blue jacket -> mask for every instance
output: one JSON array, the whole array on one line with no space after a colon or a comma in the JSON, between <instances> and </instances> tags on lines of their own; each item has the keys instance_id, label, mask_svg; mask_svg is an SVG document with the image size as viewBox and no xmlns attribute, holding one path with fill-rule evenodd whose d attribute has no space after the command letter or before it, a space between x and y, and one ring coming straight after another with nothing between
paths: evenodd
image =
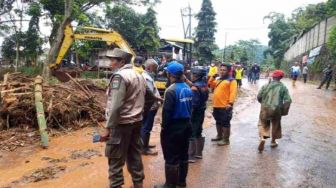
<instances>
[{"instance_id":1,"label":"blue jacket","mask_svg":"<svg viewBox=\"0 0 336 188\"><path fill-rule=\"evenodd\" d=\"M203 111L206 107L206 103L208 99L209 93L208 89L208 85L205 81L201 80L196 80L198 81L193 82L193 86L195 87L192 87L193 94L192 105L193 103L193 108L194 110L198 110L203 109Z\"/></svg>"},{"instance_id":2,"label":"blue jacket","mask_svg":"<svg viewBox=\"0 0 336 188\"><path fill-rule=\"evenodd\" d=\"M162 126L165 127L177 120L187 120L191 118L192 104L192 91L188 85L186 83L182 82L178 82L173 84L166 89L165 94L163 106L162 117Z\"/></svg>"}]
</instances>

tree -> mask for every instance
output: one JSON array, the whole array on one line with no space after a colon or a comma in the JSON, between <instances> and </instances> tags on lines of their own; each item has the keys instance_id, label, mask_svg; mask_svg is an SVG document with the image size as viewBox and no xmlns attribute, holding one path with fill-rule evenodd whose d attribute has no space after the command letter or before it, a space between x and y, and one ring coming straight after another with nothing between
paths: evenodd
<instances>
[{"instance_id":1,"label":"tree","mask_svg":"<svg viewBox=\"0 0 336 188\"><path fill-rule=\"evenodd\" d=\"M336 15L336 0L328 0L326 4L327 7L327 11L328 15Z\"/></svg>"},{"instance_id":2,"label":"tree","mask_svg":"<svg viewBox=\"0 0 336 188\"><path fill-rule=\"evenodd\" d=\"M38 57L38 55L42 54L42 47L43 41L39 34L39 20L41 16L41 8L39 3L35 2L31 3L27 11L27 15L31 16L28 29L25 34L24 43L24 56L26 57L27 61L26 63L32 62L36 62Z\"/></svg>"},{"instance_id":3,"label":"tree","mask_svg":"<svg viewBox=\"0 0 336 188\"><path fill-rule=\"evenodd\" d=\"M2 45L1 53L4 59L12 60L15 59L16 55L16 46L17 38L22 39L24 34L22 33L17 33L21 36L15 36L18 34L13 34L7 37L5 37L3 42ZM23 40L19 42L22 43L23 43Z\"/></svg>"},{"instance_id":4,"label":"tree","mask_svg":"<svg viewBox=\"0 0 336 188\"><path fill-rule=\"evenodd\" d=\"M140 30L140 35L139 33L138 39L141 41L140 50L141 51L145 53L157 51L160 45L160 39L158 35L159 29L156 18L156 12L150 7L149 9L148 7L146 14L143 15L141 20L142 26Z\"/></svg>"},{"instance_id":5,"label":"tree","mask_svg":"<svg viewBox=\"0 0 336 188\"><path fill-rule=\"evenodd\" d=\"M4 16L3 15L8 13L9 12L13 9L13 5L15 1L16 0L0 0L0 16ZM1 22L3 20L0 20L0 24Z\"/></svg>"},{"instance_id":6,"label":"tree","mask_svg":"<svg viewBox=\"0 0 336 188\"><path fill-rule=\"evenodd\" d=\"M264 60L264 56L263 54L267 47L262 45L261 44L258 40L250 39L252 40L240 40L234 44L230 45L225 48L226 54L224 60L224 62L234 62L238 61L245 64L251 64L256 63L261 65ZM223 57L223 49L221 49L217 51L214 51L214 53L218 59L222 59L220 58Z\"/></svg>"},{"instance_id":7,"label":"tree","mask_svg":"<svg viewBox=\"0 0 336 188\"><path fill-rule=\"evenodd\" d=\"M267 36L271 39L270 40L268 44L269 48L268 52L274 57L276 64L276 68L280 68L281 63L282 59L283 61L284 55L289 46L292 36L295 35L295 29L288 23L283 14L273 12L264 18L270 20L271 22L268 27L270 30Z\"/></svg>"},{"instance_id":8,"label":"tree","mask_svg":"<svg viewBox=\"0 0 336 188\"><path fill-rule=\"evenodd\" d=\"M56 61L56 55L59 50L59 49L61 46L64 34L64 32L65 26L71 22L71 18L73 6L73 1L71 0L65 0L65 3L64 8L65 6L64 13L64 17L62 22L59 26L57 30L57 33L54 42L50 44L51 46L49 51L48 56L44 64L43 71L43 76L44 78L48 78L49 76L49 69L48 65Z\"/></svg>"},{"instance_id":9,"label":"tree","mask_svg":"<svg viewBox=\"0 0 336 188\"><path fill-rule=\"evenodd\" d=\"M212 4L210 0L203 0L200 12L195 16L198 20L198 24L196 28L195 45L196 51L199 58L199 62L202 63L207 63L211 62L214 57L212 50L214 46L216 29L216 24L217 26L215 19L216 14L213 9Z\"/></svg>"},{"instance_id":10,"label":"tree","mask_svg":"<svg viewBox=\"0 0 336 188\"><path fill-rule=\"evenodd\" d=\"M89 20L87 11L96 6L102 4L107 4L112 2L117 3L124 3L122 2L133 4L141 4L145 5L151 2L148 0L93 0L95 1L89 0L67 0L63 1L47 0L41 0L40 2L43 6L44 10L48 12L50 17L52 21L52 31L49 39L51 46L47 59L44 65L44 69L43 73L44 77L49 77L48 70L48 64L55 62L57 52L59 51L64 33L64 29L67 24L74 20L78 21L79 25L85 25ZM156 0L153 2L156 3Z\"/></svg>"},{"instance_id":11,"label":"tree","mask_svg":"<svg viewBox=\"0 0 336 188\"><path fill-rule=\"evenodd\" d=\"M128 42L134 49L139 50L140 48L140 43L138 42L139 38L139 33L142 26L142 24L141 20L142 16L134 11L133 9L129 7L124 4L120 4L122 5L117 5L112 8L109 6L106 7L105 12L105 21L106 26L110 29L112 29L120 33Z\"/></svg>"},{"instance_id":12,"label":"tree","mask_svg":"<svg viewBox=\"0 0 336 188\"><path fill-rule=\"evenodd\" d=\"M320 3L316 4L312 4L308 5L305 7L300 7L293 11L291 18L289 20L289 24L292 24L293 28L295 29L297 34L298 34L303 31L304 32L308 31L312 27L317 23L327 18L328 17L327 10L327 5L324 3Z\"/></svg>"}]
</instances>

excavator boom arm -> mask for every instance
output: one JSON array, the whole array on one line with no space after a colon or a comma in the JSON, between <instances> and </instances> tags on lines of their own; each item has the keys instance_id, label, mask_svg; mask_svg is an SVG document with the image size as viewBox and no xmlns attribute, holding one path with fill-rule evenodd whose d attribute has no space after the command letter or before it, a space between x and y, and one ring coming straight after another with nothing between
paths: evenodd
<instances>
[{"instance_id":1,"label":"excavator boom arm","mask_svg":"<svg viewBox=\"0 0 336 188\"><path fill-rule=\"evenodd\" d=\"M107 43L107 45L111 45L114 44L125 51L132 54L134 59L136 55L126 40L124 40L122 36L118 33L114 31L111 31L107 32L108 30L99 29L95 29L95 31L102 31L102 33L90 33L74 34L72 27L68 24L65 28L64 33L64 38L55 63L49 65L50 69L55 69L61 64L62 60L67 52L74 41L75 40L86 40L99 41L103 41Z\"/></svg>"}]
</instances>

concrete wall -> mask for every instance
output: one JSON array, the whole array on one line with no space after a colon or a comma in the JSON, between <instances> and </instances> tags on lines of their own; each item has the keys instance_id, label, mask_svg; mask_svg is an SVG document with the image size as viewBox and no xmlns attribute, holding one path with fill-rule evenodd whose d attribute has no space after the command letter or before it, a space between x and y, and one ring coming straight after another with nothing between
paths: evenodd
<instances>
[{"instance_id":1,"label":"concrete wall","mask_svg":"<svg viewBox=\"0 0 336 188\"><path fill-rule=\"evenodd\" d=\"M309 31L305 33L298 39L297 39L295 43L291 45L289 49L285 53L284 57L286 61L291 61L296 58L296 57L301 56L304 54L308 54L309 51L319 46L324 45L327 41L329 34L332 29L332 28L336 26L336 16L333 16L317 24Z\"/></svg>"}]
</instances>

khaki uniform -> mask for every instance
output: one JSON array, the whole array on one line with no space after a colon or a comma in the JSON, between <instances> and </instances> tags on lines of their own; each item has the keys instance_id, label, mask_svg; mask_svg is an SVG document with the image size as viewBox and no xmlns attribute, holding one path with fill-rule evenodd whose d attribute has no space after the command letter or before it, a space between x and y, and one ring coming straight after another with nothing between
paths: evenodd
<instances>
[{"instance_id":1,"label":"khaki uniform","mask_svg":"<svg viewBox=\"0 0 336 188\"><path fill-rule=\"evenodd\" d=\"M122 169L126 161L128 170L131 174L134 186L141 185L144 178L143 166L141 156L142 141L140 135L142 117L142 113L144 108L146 85L144 78L133 69L131 64L126 64L110 78L109 88L107 92L108 96L107 113L107 122L106 126L110 131L109 139L106 143L106 147L105 154L108 159L110 187L120 187L124 184L123 173Z\"/></svg>"},{"instance_id":2,"label":"khaki uniform","mask_svg":"<svg viewBox=\"0 0 336 188\"><path fill-rule=\"evenodd\" d=\"M289 109L291 102L291 97L290 97L287 89L284 84L278 81L273 81L268 84L263 86L259 92L257 97L259 102L261 103L261 109L260 113L258 126L259 132L259 136L264 138L268 138L272 137L274 139L278 139L282 137L281 124L281 117L288 114ZM272 126L272 135L271 132L271 124Z\"/></svg>"}]
</instances>

